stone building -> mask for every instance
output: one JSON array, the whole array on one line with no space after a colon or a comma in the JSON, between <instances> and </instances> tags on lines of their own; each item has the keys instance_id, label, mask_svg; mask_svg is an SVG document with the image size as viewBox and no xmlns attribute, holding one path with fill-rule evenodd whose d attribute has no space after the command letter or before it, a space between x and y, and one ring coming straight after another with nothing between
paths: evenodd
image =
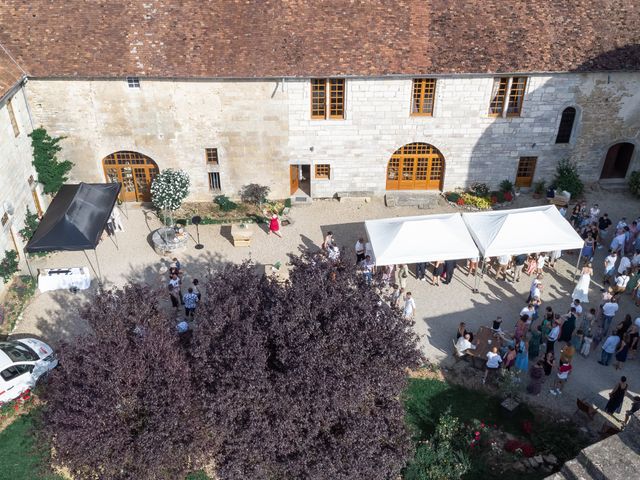
<instances>
[{"instance_id":1,"label":"stone building","mask_svg":"<svg viewBox=\"0 0 640 480\"><path fill-rule=\"evenodd\" d=\"M585 181L623 181L640 164L640 11L632 0L609 1L599 0L515 2L444 0L269 1L185 1L177 3L165 0L67 2L0 0L0 44L10 56L0 58L0 68L19 68L19 75L2 90L17 84L17 119L29 130L29 106L33 124L66 137L60 157L73 161L72 181L121 181L124 201L147 201L152 177L161 168L180 168L188 171L193 184L190 200L207 202L219 193L235 196L242 185L253 182L270 185L273 197L330 197L340 192L363 191L382 194L390 190L445 190L479 181L495 186L506 178L525 188L540 180L550 180L559 159L576 160ZM30 191L23 178L31 176L26 134L12 139L5 112L0 118L4 142L15 144L13 158L24 166L11 169L10 184L21 191L7 196L14 205L22 206Z\"/></svg>"},{"instance_id":2,"label":"stone building","mask_svg":"<svg viewBox=\"0 0 640 480\"><path fill-rule=\"evenodd\" d=\"M36 179L36 174L31 162L31 144L28 135L33 129L27 98L24 89L24 72L0 49L0 261L4 256L6 250L16 250L21 260L24 254L22 249L23 243L19 233L23 227L27 207L31 212L40 213L46 206ZM2 292L2 279L0 279L0 292Z\"/></svg>"}]
</instances>

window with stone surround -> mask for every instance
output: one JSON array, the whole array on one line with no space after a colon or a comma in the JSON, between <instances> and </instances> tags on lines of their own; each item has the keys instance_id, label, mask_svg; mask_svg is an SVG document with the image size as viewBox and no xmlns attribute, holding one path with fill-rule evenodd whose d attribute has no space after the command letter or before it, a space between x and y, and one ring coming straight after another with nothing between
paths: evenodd
<instances>
[{"instance_id":1,"label":"window with stone surround","mask_svg":"<svg viewBox=\"0 0 640 480\"><path fill-rule=\"evenodd\" d=\"M4 212L3 216L2 214L1 222L2 226L5 226L7 223L9 219L9 216L7 212Z\"/></svg>"},{"instance_id":2,"label":"window with stone surround","mask_svg":"<svg viewBox=\"0 0 640 480\"><path fill-rule=\"evenodd\" d=\"M316 164L315 167L315 178L318 179L323 179L327 180L330 179L330 165L328 164Z\"/></svg>"},{"instance_id":3,"label":"window with stone surround","mask_svg":"<svg viewBox=\"0 0 640 480\"><path fill-rule=\"evenodd\" d=\"M219 164L217 148L205 148L206 163L209 165L217 165Z\"/></svg>"},{"instance_id":4,"label":"window with stone surround","mask_svg":"<svg viewBox=\"0 0 640 480\"><path fill-rule=\"evenodd\" d=\"M519 116L521 113L527 79L526 77L500 77L494 79L494 83L492 91L489 109L489 115L498 117Z\"/></svg>"},{"instance_id":5,"label":"window with stone surround","mask_svg":"<svg viewBox=\"0 0 640 480\"><path fill-rule=\"evenodd\" d=\"M213 191L221 191L221 187L220 176L219 172L208 172L208 175L209 189Z\"/></svg>"},{"instance_id":6,"label":"window with stone surround","mask_svg":"<svg viewBox=\"0 0 640 480\"><path fill-rule=\"evenodd\" d=\"M574 123L576 115L576 109L573 107L568 107L563 110L561 118L555 143L558 144L569 143L571 138Z\"/></svg>"},{"instance_id":7,"label":"window with stone surround","mask_svg":"<svg viewBox=\"0 0 640 480\"><path fill-rule=\"evenodd\" d=\"M416 116L433 116L434 103L435 97L436 79L423 79L413 79L412 100L412 104L411 115Z\"/></svg>"},{"instance_id":8,"label":"window with stone surround","mask_svg":"<svg viewBox=\"0 0 640 480\"><path fill-rule=\"evenodd\" d=\"M311 79L311 119L344 119L345 79Z\"/></svg>"},{"instance_id":9,"label":"window with stone surround","mask_svg":"<svg viewBox=\"0 0 640 480\"><path fill-rule=\"evenodd\" d=\"M19 136L20 132L12 105L11 99L8 99L6 105L7 109L12 127L14 132L15 137Z\"/></svg>"}]
</instances>

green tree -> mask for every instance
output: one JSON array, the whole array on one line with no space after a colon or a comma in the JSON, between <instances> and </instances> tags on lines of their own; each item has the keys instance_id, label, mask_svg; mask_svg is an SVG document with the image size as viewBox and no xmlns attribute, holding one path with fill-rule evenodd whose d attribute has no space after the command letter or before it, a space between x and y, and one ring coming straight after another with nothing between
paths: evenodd
<instances>
[{"instance_id":1,"label":"green tree","mask_svg":"<svg viewBox=\"0 0 640 480\"><path fill-rule=\"evenodd\" d=\"M579 175L577 165L575 162L564 159L559 162L556 169L555 182L554 182L557 189L561 191L567 191L571 194L571 198L574 199L583 193L584 185Z\"/></svg>"},{"instance_id":2,"label":"green tree","mask_svg":"<svg viewBox=\"0 0 640 480\"><path fill-rule=\"evenodd\" d=\"M165 211L165 222L168 215L171 224L173 223L172 212L180 208L182 203L189 193L190 181L188 174L181 170L165 169L155 177L151 186L151 195L153 204L157 209Z\"/></svg>"},{"instance_id":3,"label":"green tree","mask_svg":"<svg viewBox=\"0 0 640 480\"><path fill-rule=\"evenodd\" d=\"M44 128L39 128L32 131L30 134L33 151L33 164L37 172L38 180L43 186L44 193L49 194L55 194L68 179L67 175L73 166L73 163L69 161L58 161L57 154L61 149L59 142L65 137L51 137Z\"/></svg>"}]
</instances>

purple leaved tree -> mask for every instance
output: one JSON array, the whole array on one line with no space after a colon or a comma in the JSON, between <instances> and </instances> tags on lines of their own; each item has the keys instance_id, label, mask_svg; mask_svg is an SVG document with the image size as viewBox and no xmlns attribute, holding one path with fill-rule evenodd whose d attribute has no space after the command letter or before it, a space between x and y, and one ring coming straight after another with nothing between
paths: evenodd
<instances>
[{"instance_id":1,"label":"purple leaved tree","mask_svg":"<svg viewBox=\"0 0 640 480\"><path fill-rule=\"evenodd\" d=\"M380 301L374 291L362 283L352 269L308 257L292 258L291 282L283 285L267 278L256 276L251 264L228 266L208 279L205 285L205 303L200 307L198 328L193 337L192 367L206 410L206 423L219 442L215 455L219 477L224 480L305 478L317 480L395 479L411 454L411 443L404 423L400 397L406 382L407 369L415 367L421 362L416 337L409 321Z\"/></svg>"},{"instance_id":2,"label":"purple leaved tree","mask_svg":"<svg viewBox=\"0 0 640 480\"><path fill-rule=\"evenodd\" d=\"M144 286L127 286L123 290L101 291L83 313L94 333L81 337L59 349L60 366L51 373L44 391L45 404L42 414L43 432L55 449L56 461L69 468L75 479L136 479L184 478L185 472L200 467L206 460L208 432L204 429L199 403L195 398L191 372L186 352L180 347L173 325L159 309L153 293Z\"/></svg>"}]
</instances>

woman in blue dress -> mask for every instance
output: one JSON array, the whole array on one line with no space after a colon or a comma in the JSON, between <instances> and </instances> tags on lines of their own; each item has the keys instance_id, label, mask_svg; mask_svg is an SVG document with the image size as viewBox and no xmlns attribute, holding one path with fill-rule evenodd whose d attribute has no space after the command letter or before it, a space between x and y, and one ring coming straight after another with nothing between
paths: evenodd
<instances>
[{"instance_id":1,"label":"woman in blue dress","mask_svg":"<svg viewBox=\"0 0 640 480\"><path fill-rule=\"evenodd\" d=\"M582 257L586 260L591 260L594 254L594 242L593 238L590 233L589 233L584 243L584 245L582 249Z\"/></svg>"},{"instance_id":2,"label":"woman in blue dress","mask_svg":"<svg viewBox=\"0 0 640 480\"><path fill-rule=\"evenodd\" d=\"M515 361L515 366L516 370L525 372L528 371L528 355L525 340L521 338L517 345L517 353Z\"/></svg>"}]
</instances>

